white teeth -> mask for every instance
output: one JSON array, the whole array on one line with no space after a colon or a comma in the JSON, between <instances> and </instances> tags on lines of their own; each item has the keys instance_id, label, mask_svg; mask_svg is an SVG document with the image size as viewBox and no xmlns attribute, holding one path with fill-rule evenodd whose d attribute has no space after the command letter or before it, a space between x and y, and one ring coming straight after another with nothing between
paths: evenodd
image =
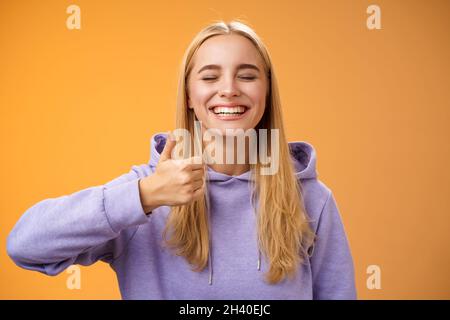
<instances>
[{"instance_id":1,"label":"white teeth","mask_svg":"<svg viewBox=\"0 0 450 320\"><path fill-rule=\"evenodd\" d=\"M216 114L240 114L244 113L246 108L243 106L237 106L235 107L215 107L213 108L213 112Z\"/></svg>"}]
</instances>

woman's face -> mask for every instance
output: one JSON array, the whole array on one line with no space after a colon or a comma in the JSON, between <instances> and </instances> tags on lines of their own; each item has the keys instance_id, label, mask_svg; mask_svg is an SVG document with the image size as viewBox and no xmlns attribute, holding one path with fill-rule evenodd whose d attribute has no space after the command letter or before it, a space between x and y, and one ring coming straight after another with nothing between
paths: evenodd
<instances>
[{"instance_id":1,"label":"woman's face","mask_svg":"<svg viewBox=\"0 0 450 320\"><path fill-rule=\"evenodd\" d=\"M187 81L188 107L193 109L197 117L202 123L203 129L217 128L224 135L226 129L246 129L255 128L264 114L268 84L268 80L264 71L263 61L259 53L250 40L240 35L219 35L207 39L199 48L193 58L193 66Z\"/></svg>"}]
</instances>

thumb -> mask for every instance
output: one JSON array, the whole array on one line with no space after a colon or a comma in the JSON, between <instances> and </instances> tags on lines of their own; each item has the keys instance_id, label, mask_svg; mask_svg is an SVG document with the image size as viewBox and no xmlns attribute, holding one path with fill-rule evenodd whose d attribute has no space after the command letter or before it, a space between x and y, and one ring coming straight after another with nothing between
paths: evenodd
<instances>
[{"instance_id":1,"label":"thumb","mask_svg":"<svg viewBox=\"0 0 450 320\"><path fill-rule=\"evenodd\" d=\"M168 133L165 146L160 156L160 160L158 161L162 162L171 159L171 154L173 149L176 144L176 142L175 138L171 132L169 130L169 133Z\"/></svg>"}]
</instances>

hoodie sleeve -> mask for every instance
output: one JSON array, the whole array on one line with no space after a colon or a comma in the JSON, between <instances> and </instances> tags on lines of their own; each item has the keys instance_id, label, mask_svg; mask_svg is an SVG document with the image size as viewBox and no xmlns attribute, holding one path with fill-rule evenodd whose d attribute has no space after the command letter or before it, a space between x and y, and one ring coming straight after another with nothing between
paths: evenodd
<instances>
[{"instance_id":1,"label":"hoodie sleeve","mask_svg":"<svg viewBox=\"0 0 450 320\"><path fill-rule=\"evenodd\" d=\"M316 299L333 300L331 299L342 300L356 299L356 292L354 280L354 269L353 262L349 246L345 232L333 194L330 191L321 213L316 232L316 240L311 259L311 263L313 282L313 298Z\"/></svg>"},{"instance_id":2,"label":"hoodie sleeve","mask_svg":"<svg viewBox=\"0 0 450 320\"><path fill-rule=\"evenodd\" d=\"M89 265L99 260L110 263L121 253L136 230L138 225L146 223L148 219L141 205L138 184L140 178L144 177L148 167L143 165L132 167L131 171L103 185L91 187L65 196L43 200L34 205L23 214L9 235L7 241L7 251L12 260L19 266L26 269L37 271L54 276L73 264Z\"/></svg>"}]
</instances>

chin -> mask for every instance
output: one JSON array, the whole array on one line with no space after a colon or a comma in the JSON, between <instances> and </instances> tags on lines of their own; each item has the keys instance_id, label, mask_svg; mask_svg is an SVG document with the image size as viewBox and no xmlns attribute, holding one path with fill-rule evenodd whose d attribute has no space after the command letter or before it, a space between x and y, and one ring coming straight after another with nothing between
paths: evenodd
<instances>
[{"instance_id":1,"label":"chin","mask_svg":"<svg viewBox=\"0 0 450 320\"><path fill-rule=\"evenodd\" d=\"M255 129L252 127L246 126L235 124L236 125L220 126L214 129L210 129L214 131L212 132L217 132L224 136L234 136L238 135L241 130L244 134L248 129Z\"/></svg>"}]
</instances>

